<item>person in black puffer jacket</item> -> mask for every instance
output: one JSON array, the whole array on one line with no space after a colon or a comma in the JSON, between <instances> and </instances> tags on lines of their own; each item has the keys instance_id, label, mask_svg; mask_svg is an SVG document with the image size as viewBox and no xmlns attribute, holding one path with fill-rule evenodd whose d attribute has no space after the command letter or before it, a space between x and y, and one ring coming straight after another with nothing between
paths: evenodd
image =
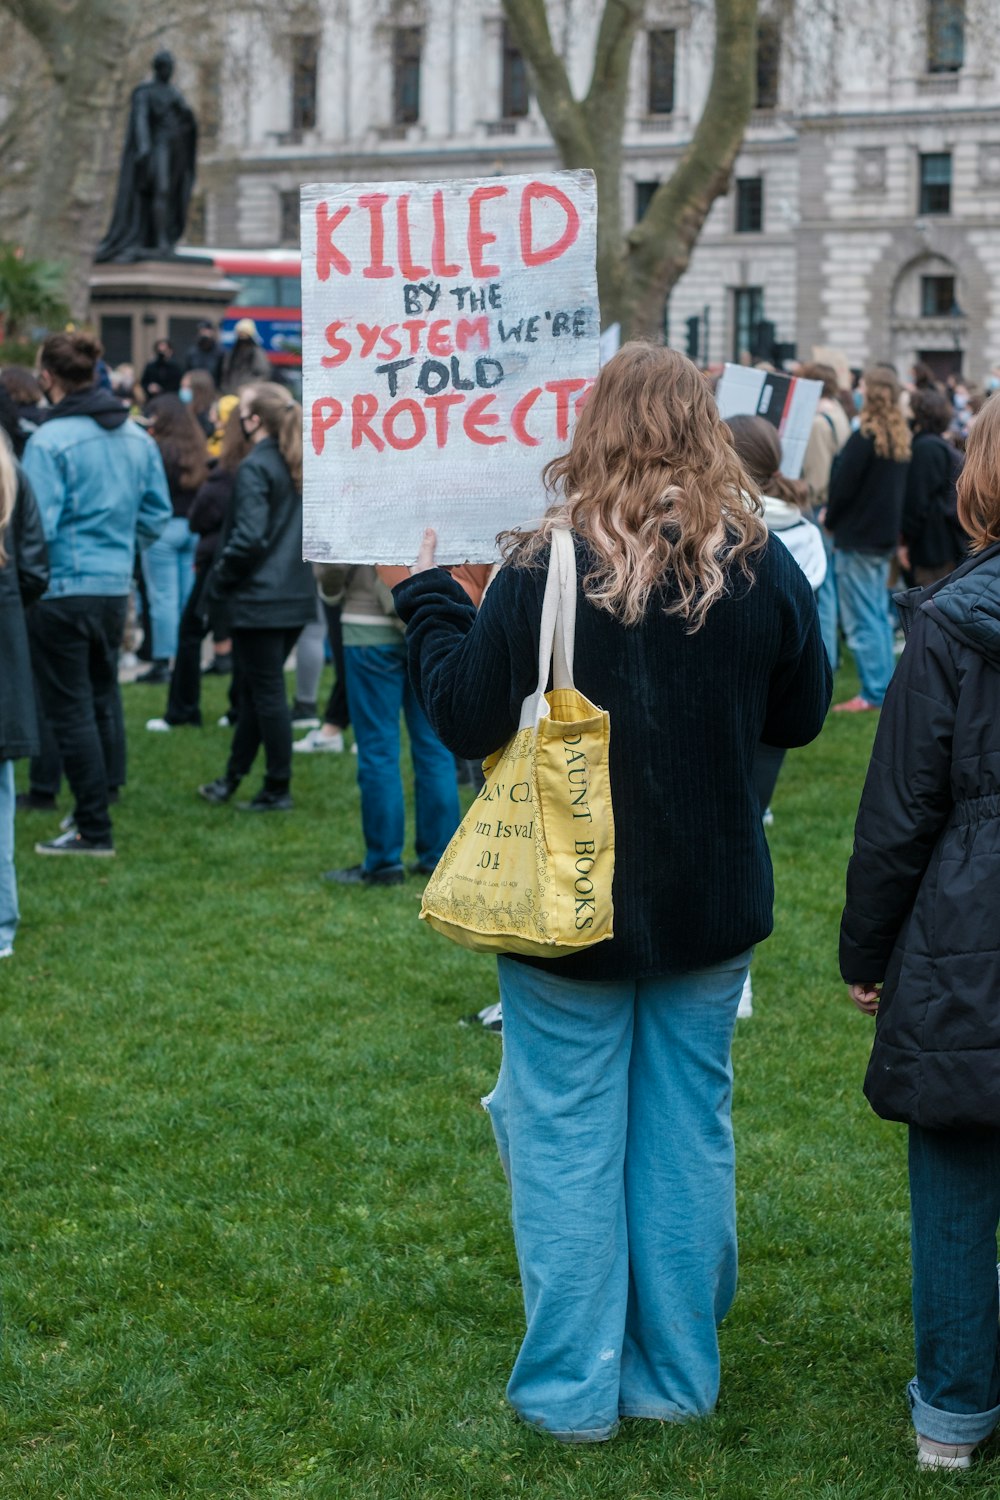
<instances>
[{"instance_id":1,"label":"person in black puffer jacket","mask_svg":"<svg viewBox=\"0 0 1000 1500\"><path fill-rule=\"evenodd\" d=\"M201 680L201 645L208 631L222 625L224 610L218 608L212 622L206 618L203 598L232 498L237 470L250 451L250 444L243 434L237 397L222 397L228 407L218 459L210 461L209 473L191 503L187 518L191 531L198 537L194 560L195 582L180 619L177 653L171 678L166 712L163 717L147 720L146 730L164 732L181 725L201 726L202 720L200 702ZM235 713L238 685L230 680L231 713Z\"/></svg>"},{"instance_id":2,"label":"person in black puffer jacket","mask_svg":"<svg viewBox=\"0 0 1000 1500\"><path fill-rule=\"evenodd\" d=\"M963 465L962 455L943 437L953 418L952 407L938 391L917 390L910 401L914 430L911 460L907 474L901 528L903 546L900 550L902 566L910 568L916 585L925 587L948 576L968 554L968 542L957 520L954 507L956 482Z\"/></svg>"},{"instance_id":3,"label":"person in black puffer jacket","mask_svg":"<svg viewBox=\"0 0 1000 1500\"><path fill-rule=\"evenodd\" d=\"M14 862L14 827L15 805L14 760L38 753L38 739L28 637L24 609L45 593L49 579L48 555L41 521L31 485L14 459L5 437L0 433L0 662L4 663L0 678L0 959L11 957L19 917Z\"/></svg>"},{"instance_id":4,"label":"person in black puffer jacket","mask_svg":"<svg viewBox=\"0 0 1000 1500\"><path fill-rule=\"evenodd\" d=\"M242 679L238 718L225 775L199 788L199 795L216 804L228 801L252 765L262 742L266 750L266 770L263 789L240 809L258 812L290 810L292 725L284 680L284 664L303 627L315 617L315 585L311 567L302 558L302 410L281 385L266 383L246 386L240 391L239 410L243 434L253 446L237 473L233 496L205 594L206 616L223 604L232 628L234 664Z\"/></svg>"},{"instance_id":5,"label":"person in black puffer jacket","mask_svg":"<svg viewBox=\"0 0 1000 1500\"><path fill-rule=\"evenodd\" d=\"M916 1375L908 1391L923 1467L968 1467L972 1450L1000 1421L996 1239L1000 1202L1000 713L1000 399L992 399L972 427L958 498L958 512L975 553L944 581L901 597L908 640L883 710L857 820L840 941L840 969L860 1010L876 1017L876 1037L864 1089L877 1115L909 1125Z\"/></svg>"}]
</instances>

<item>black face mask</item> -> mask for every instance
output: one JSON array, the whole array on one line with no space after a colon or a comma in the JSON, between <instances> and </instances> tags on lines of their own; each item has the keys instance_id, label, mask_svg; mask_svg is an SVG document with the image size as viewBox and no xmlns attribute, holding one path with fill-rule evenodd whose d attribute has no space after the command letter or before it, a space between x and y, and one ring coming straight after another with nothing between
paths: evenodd
<instances>
[{"instance_id":1,"label":"black face mask","mask_svg":"<svg viewBox=\"0 0 1000 1500\"><path fill-rule=\"evenodd\" d=\"M211 350L214 346L214 336L208 333L204 333L198 336L197 342L199 347L205 350Z\"/></svg>"}]
</instances>

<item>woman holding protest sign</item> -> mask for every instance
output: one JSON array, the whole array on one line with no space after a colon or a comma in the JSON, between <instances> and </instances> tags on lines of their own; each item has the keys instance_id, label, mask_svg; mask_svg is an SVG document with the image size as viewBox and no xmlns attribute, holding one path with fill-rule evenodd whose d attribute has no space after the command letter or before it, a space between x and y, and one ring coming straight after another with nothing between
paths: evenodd
<instances>
[{"instance_id":1,"label":"woman holding protest sign","mask_svg":"<svg viewBox=\"0 0 1000 1500\"><path fill-rule=\"evenodd\" d=\"M791 748L818 734L830 697L830 679L810 586L786 549L768 542L757 489L741 467L699 371L676 351L630 343L604 367L576 426L570 451L549 466L545 478L560 498L541 525L504 537L506 559L478 614L449 573L433 566L435 533L427 533L413 576L395 588L416 691L439 737L458 755L479 758L512 738L522 700L535 687L542 601L552 529L567 524L574 534L578 577L575 674L578 690L610 712L610 768L616 835L613 938L566 960L499 959L505 1054L498 1084L487 1103L509 1180L528 1325L507 1392L521 1418L566 1442L597 1442L612 1437L622 1416L678 1421L711 1411L720 1385L717 1325L736 1293L736 1258L730 1047L736 1012L752 949L772 928L772 876L751 770L758 741Z\"/></svg>"}]
</instances>

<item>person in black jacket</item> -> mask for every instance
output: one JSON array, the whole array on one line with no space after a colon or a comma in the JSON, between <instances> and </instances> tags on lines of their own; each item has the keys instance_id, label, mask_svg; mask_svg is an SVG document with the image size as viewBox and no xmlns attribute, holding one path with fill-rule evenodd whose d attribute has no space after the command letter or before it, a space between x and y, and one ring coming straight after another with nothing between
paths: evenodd
<instances>
[{"instance_id":1,"label":"person in black jacket","mask_svg":"<svg viewBox=\"0 0 1000 1500\"><path fill-rule=\"evenodd\" d=\"M153 358L148 361L144 367L139 381L147 401L161 395L176 394L179 390L183 372L181 365L175 358L172 344L166 338L156 342Z\"/></svg>"},{"instance_id":2,"label":"person in black jacket","mask_svg":"<svg viewBox=\"0 0 1000 1500\"><path fill-rule=\"evenodd\" d=\"M622 1416L673 1422L705 1414L714 1407L719 1385L718 1323L735 1297L736 1269L730 1044L752 947L771 932L774 882L752 774L756 745L804 745L821 731L832 684L812 590L788 550L765 531L757 488L738 462L701 372L678 352L630 342L604 366L578 419L570 451L546 470L563 499L538 529L506 538L507 558L478 610L449 572L432 566L434 535L427 535L414 575L393 590L398 612L405 621L412 686L438 737L455 755L478 759L504 745L517 730L522 701L536 687L541 609L553 526L572 526L578 565L575 685L610 714L609 764L615 823L614 938L560 961L499 958L504 1044L501 1077L487 1105L509 1178L528 1328L507 1392L521 1418L568 1443L611 1438Z\"/></svg>"},{"instance_id":3,"label":"person in black jacket","mask_svg":"<svg viewBox=\"0 0 1000 1500\"><path fill-rule=\"evenodd\" d=\"M260 812L290 810L292 724L284 681L284 664L301 630L315 615L315 585L311 568L302 558L301 451L302 411L284 388L272 383L245 386L240 392L239 412L242 429L253 450L238 468L232 501L207 589L209 608L221 601L231 622L234 662L244 682L230 756L224 775L198 789L201 796L215 804L227 802L251 767L262 742L265 748L266 770L263 787L241 810Z\"/></svg>"},{"instance_id":4,"label":"person in black jacket","mask_svg":"<svg viewBox=\"0 0 1000 1500\"><path fill-rule=\"evenodd\" d=\"M177 652L171 677L167 707L163 717L147 720L146 727L149 731L164 732L181 725L201 726L202 720L200 704L201 680L201 645L208 631L220 625L221 612L212 623L207 620L203 604L203 597L231 501L237 472L252 447L243 434L237 397L222 397L220 404L225 403L228 408L218 459L211 460L208 474L191 503L187 516L191 532L198 537L194 560L195 583L184 607L179 626ZM238 695L238 684L230 678L230 698L233 705Z\"/></svg>"},{"instance_id":5,"label":"person in black jacket","mask_svg":"<svg viewBox=\"0 0 1000 1500\"><path fill-rule=\"evenodd\" d=\"M950 404L937 390L918 390L911 397L911 413L914 429L911 460L907 473L901 527L902 542L900 560L918 586L925 587L948 576L968 554L968 541L961 529L955 511L955 491L963 460L962 455L943 436L952 423L953 413Z\"/></svg>"},{"instance_id":6,"label":"person in black jacket","mask_svg":"<svg viewBox=\"0 0 1000 1500\"><path fill-rule=\"evenodd\" d=\"M867 369L860 386L864 396L859 430L851 435L835 462L831 475L826 510L820 520L834 538L834 562L842 627L861 681L861 694L835 706L837 711L856 712L880 708L894 669L894 633L889 612L888 582L890 563L898 545L907 465L910 455L910 434L900 408L901 391L895 376L884 365Z\"/></svg>"},{"instance_id":7,"label":"person in black jacket","mask_svg":"<svg viewBox=\"0 0 1000 1500\"><path fill-rule=\"evenodd\" d=\"M909 1124L916 1376L908 1392L923 1467L969 1467L971 1452L1000 1421L996 1239L1000 1206L1000 758L1000 400L990 400L972 427L957 506L975 553L942 583L901 596L909 634L879 725L857 820L840 941L840 970L859 1009L876 1017L876 1035L864 1090L877 1115Z\"/></svg>"},{"instance_id":8,"label":"person in black jacket","mask_svg":"<svg viewBox=\"0 0 1000 1500\"><path fill-rule=\"evenodd\" d=\"M0 675L0 959L11 957L19 917L14 863L15 759L37 754L38 740L29 647L24 609L44 594L49 580L48 555L41 521L31 485L15 461L5 438L0 434L0 661L3 665Z\"/></svg>"}]
</instances>

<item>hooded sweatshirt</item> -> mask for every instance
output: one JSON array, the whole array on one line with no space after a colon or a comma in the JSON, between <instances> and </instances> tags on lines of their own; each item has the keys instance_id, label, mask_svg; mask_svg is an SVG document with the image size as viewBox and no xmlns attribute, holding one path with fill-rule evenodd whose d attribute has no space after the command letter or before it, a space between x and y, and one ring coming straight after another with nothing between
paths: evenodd
<instances>
[{"instance_id":1,"label":"hooded sweatshirt","mask_svg":"<svg viewBox=\"0 0 1000 1500\"><path fill-rule=\"evenodd\" d=\"M54 406L48 420L30 437L24 452L23 467L35 491L50 556L51 576L46 599L58 596L127 596L131 586L136 541L145 548L161 534L173 512L162 462L154 441L133 422L119 400L105 390L92 388L69 394Z\"/></svg>"},{"instance_id":2,"label":"hooded sweatshirt","mask_svg":"<svg viewBox=\"0 0 1000 1500\"><path fill-rule=\"evenodd\" d=\"M822 585L827 573L827 558L820 529L792 503L766 494L763 498L765 523L770 533L779 537L798 563L814 592Z\"/></svg>"}]
</instances>

